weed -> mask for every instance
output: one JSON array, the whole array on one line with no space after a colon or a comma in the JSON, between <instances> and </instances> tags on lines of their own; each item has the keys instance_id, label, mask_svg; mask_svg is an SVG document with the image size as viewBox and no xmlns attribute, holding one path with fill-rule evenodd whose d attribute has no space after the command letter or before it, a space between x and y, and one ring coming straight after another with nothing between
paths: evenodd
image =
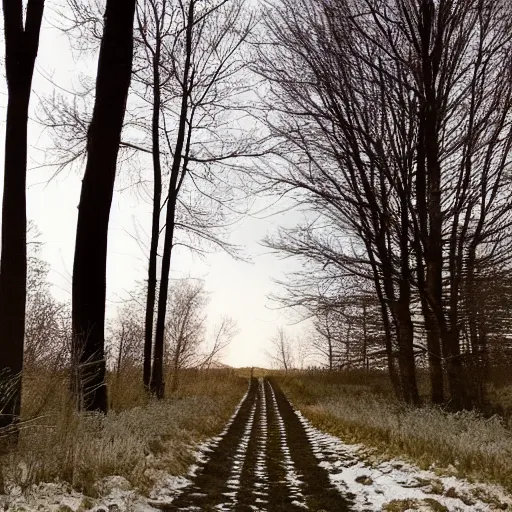
<instances>
[{"instance_id":1,"label":"weed","mask_svg":"<svg viewBox=\"0 0 512 512\"><path fill-rule=\"evenodd\" d=\"M107 415L75 412L70 399L65 375L41 375L25 379L21 430L17 449L3 457L0 463L6 483L26 489L34 484L59 480L70 483L74 488L93 498L97 497L97 482L106 476L117 475L125 478L142 492L148 492L160 470L176 475L183 473L193 460L192 452L194 443L216 434L222 429L247 387L247 381L230 370L183 373L179 395L161 401L149 400L142 389L141 378L134 374L123 376L123 385L114 390L110 400L112 408ZM51 397L45 394L53 390Z\"/></svg>"},{"instance_id":2,"label":"weed","mask_svg":"<svg viewBox=\"0 0 512 512\"><path fill-rule=\"evenodd\" d=\"M438 501L434 499L430 498L426 498L422 501L427 505L428 505L431 511L434 512L449 512L449 509Z\"/></svg>"},{"instance_id":3,"label":"weed","mask_svg":"<svg viewBox=\"0 0 512 512\"><path fill-rule=\"evenodd\" d=\"M387 504L383 505L382 512L404 512L411 509L416 510L418 506L417 500L409 499L403 500L393 500Z\"/></svg>"},{"instance_id":4,"label":"weed","mask_svg":"<svg viewBox=\"0 0 512 512\"><path fill-rule=\"evenodd\" d=\"M366 386L361 375L295 373L291 375L279 377L281 384L294 403L316 427L339 437L349 443L363 443L378 449L380 453L390 457L407 457L424 469L436 466L440 474L447 473L482 481L491 481L502 484L507 490L512 490L512 432L501 417L495 416L487 418L475 412L450 413L439 407L427 405L418 408L408 407L399 403L386 391L375 392L374 384L383 376L369 374ZM441 495L445 490L433 483L432 492Z\"/></svg>"},{"instance_id":5,"label":"weed","mask_svg":"<svg viewBox=\"0 0 512 512\"><path fill-rule=\"evenodd\" d=\"M366 486L372 485L373 484L373 480L369 476L365 475L360 475L362 476L358 476L355 480L356 482Z\"/></svg>"}]
</instances>

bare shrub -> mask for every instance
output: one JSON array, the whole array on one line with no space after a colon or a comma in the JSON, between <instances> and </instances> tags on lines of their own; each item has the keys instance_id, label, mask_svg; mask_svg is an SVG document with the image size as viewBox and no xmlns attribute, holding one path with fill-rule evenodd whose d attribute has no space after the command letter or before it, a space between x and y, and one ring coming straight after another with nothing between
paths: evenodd
<instances>
[{"instance_id":1,"label":"bare shrub","mask_svg":"<svg viewBox=\"0 0 512 512\"><path fill-rule=\"evenodd\" d=\"M439 407L430 405L414 408L400 403L387 395L373 393L370 386L349 384L342 376L337 383L332 373L324 379L320 374L312 376L297 373L293 376L282 378L283 386L297 407L318 427L340 437L349 442L361 442L378 448L388 455L409 457L422 466L427 467L433 464L443 467L454 466L461 476L494 481L512 490L512 469L510 462L512 455L512 430L500 416L485 417L474 411L451 413Z\"/></svg>"},{"instance_id":2,"label":"bare shrub","mask_svg":"<svg viewBox=\"0 0 512 512\"><path fill-rule=\"evenodd\" d=\"M24 410L18 448L0 461L6 486L16 485L24 489L40 482L50 482L57 479L67 482L77 489L89 495L95 495L97 481L108 475L119 475L126 478L143 492L148 492L159 469L175 475L183 473L192 460L193 443L217 433L225 423L246 389L246 380L238 377L230 370L212 370L203 374L197 371L192 375L183 377L183 393L178 400L144 401L142 380L126 375L123 388L113 399L113 409L106 415L76 412L73 407L65 375L39 374L24 380ZM45 402L44 410L36 417L31 416L38 402ZM46 378L49 384L41 386ZM53 390L48 397L43 394Z\"/></svg>"}]
</instances>

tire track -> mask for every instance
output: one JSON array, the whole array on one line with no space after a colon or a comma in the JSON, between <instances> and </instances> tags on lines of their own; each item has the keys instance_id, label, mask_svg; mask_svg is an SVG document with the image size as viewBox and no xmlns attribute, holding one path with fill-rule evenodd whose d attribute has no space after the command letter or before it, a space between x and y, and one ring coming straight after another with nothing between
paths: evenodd
<instances>
[{"instance_id":1,"label":"tire track","mask_svg":"<svg viewBox=\"0 0 512 512\"><path fill-rule=\"evenodd\" d=\"M248 459L247 455L253 434L258 429L254 427L254 420L256 412L258 408L259 402L258 395L256 399L252 406L250 415L242 438L235 453L230 476L227 482L228 492L224 492L224 495L229 498L229 503L224 503L220 505L227 510L237 508L239 494L242 487L242 478L243 468L252 464L252 457Z\"/></svg>"},{"instance_id":2,"label":"tire track","mask_svg":"<svg viewBox=\"0 0 512 512\"><path fill-rule=\"evenodd\" d=\"M350 503L331 484L326 470L319 466L305 428L284 394L273 379L252 379L247 395L218 442L196 474L191 485L184 489L171 505L167 505L163 510L258 512L295 512L309 510L316 512L344 512L350 510Z\"/></svg>"},{"instance_id":3,"label":"tire track","mask_svg":"<svg viewBox=\"0 0 512 512\"><path fill-rule=\"evenodd\" d=\"M247 427L255 410L255 400L258 387L257 382L254 378L251 383L246 397L225 433L203 466L198 469L192 485L184 489L182 493L173 501L172 506L166 507L162 510L198 510L202 511L213 510L232 510L233 501L232 497L233 489L228 482L232 479L233 471L242 442L247 434ZM225 502L232 502L230 506Z\"/></svg>"},{"instance_id":4,"label":"tire track","mask_svg":"<svg viewBox=\"0 0 512 512\"><path fill-rule=\"evenodd\" d=\"M269 478L269 510L273 512L288 511L303 511L304 507L300 506L298 501L291 491L290 486L290 468L284 464L285 454L282 445L286 442L283 438L283 421L280 415L272 389L268 381L265 379L265 389L268 423L267 454L266 460Z\"/></svg>"},{"instance_id":5,"label":"tire track","mask_svg":"<svg viewBox=\"0 0 512 512\"><path fill-rule=\"evenodd\" d=\"M318 465L318 460L315 455L305 429L290 403L274 379L269 379L269 387L273 389L277 404L285 425L291 457L299 474L302 475L303 483L302 489L305 497L307 507L312 511L339 512L350 511L350 501L339 493L330 482L327 471Z\"/></svg>"},{"instance_id":6,"label":"tire track","mask_svg":"<svg viewBox=\"0 0 512 512\"><path fill-rule=\"evenodd\" d=\"M264 457L267 431L266 422L266 407L264 390L262 380L259 380L258 393L256 397L255 411L255 415L252 429L248 443L247 452L241 478L241 482L235 511L251 511L255 510L266 511L266 507L268 502L267 493L268 487L266 482L267 478Z\"/></svg>"}]
</instances>

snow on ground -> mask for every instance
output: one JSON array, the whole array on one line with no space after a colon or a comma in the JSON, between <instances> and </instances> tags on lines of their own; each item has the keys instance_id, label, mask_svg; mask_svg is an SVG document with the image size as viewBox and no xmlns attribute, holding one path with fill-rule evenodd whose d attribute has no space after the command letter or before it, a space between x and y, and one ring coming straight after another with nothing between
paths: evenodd
<instances>
[{"instance_id":1,"label":"snow on ground","mask_svg":"<svg viewBox=\"0 0 512 512\"><path fill-rule=\"evenodd\" d=\"M6 485L7 494L0 494L0 510L23 512L74 512L86 510L93 512L158 512L164 504L168 504L185 488L191 484L191 479L195 474L200 465L206 461L207 454L213 450L227 432L248 395L249 389L240 401L223 431L218 435L196 445L194 452L195 464L191 465L187 477L171 475L163 471L154 471L153 475L155 483L148 497L142 496L125 478L118 476L107 477L96 483L95 487L101 497L97 499L93 499L73 490L69 484L63 482L49 483L43 483L33 486L24 492L17 486Z\"/></svg>"},{"instance_id":2,"label":"snow on ground","mask_svg":"<svg viewBox=\"0 0 512 512\"><path fill-rule=\"evenodd\" d=\"M251 410L250 415L245 428L244 434L236 451L233 463L232 471L226 486L231 490L225 495L230 499L231 505L236 506L237 502L237 496L240 489L240 486L242 471L246 457L251 433L253 427L256 407L256 402L253 403ZM229 505L226 505L229 511Z\"/></svg>"},{"instance_id":3,"label":"snow on ground","mask_svg":"<svg viewBox=\"0 0 512 512\"><path fill-rule=\"evenodd\" d=\"M297 472L291 457L290 450L287 440L287 435L284 421L279 410L273 388L270 386L273 407L278 421L281 439L281 447L283 455L283 465L286 471L285 479L290 492L290 496L294 498L293 504L302 507L307 508L304 496L301 491L301 487L303 484L301 477Z\"/></svg>"},{"instance_id":4,"label":"snow on ground","mask_svg":"<svg viewBox=\"0 0 512 512\"><path fill-rule=\"evenodd\" d=\"M154 512L160 510L161 503L169 503L176 494L182 489L190 484L190 479L180 476L174 476L160 472L154 488L151 492L149 498L142 495L124 478L119 476L106 477L95 485L101 498L93 499L73 490L69 484L61 482L39 484L24 492L17 488L10 488L7 495L0 495L0 510L22 512L72 512L88 510L95 512Z\"/></svg>"},{"instance_id":5,"label":"snow on ground","mask_svg":"<svg viewBox=\"0 0 512 512\"><path fill-rule=\"evenodd\" d=\"M399 459L370 463L367 454L369 450L362 445L347 445L338 438L314 428L300 412L296 411L306 431L320 465L328 471L331 482L343 495L352 495L354 502L354 510L371 512L382 510L383 506L395 500L405 501L410 499L410 510L447 510L451 512L481 512L495 510L512 510L512 497L499 486L487 484L474 484L453 476L439 476L433 471L422 470L411 464Z\"/></svg>"},{"instance_id":6,"label":"snow on ground","mask_svg":"<svg viewBox=\"0 0 512 512\"><path fill-rule=\"evenodd\" d=\"M267 408L263 379L259 377L259 383L258 392L260 396L261 410L259 430L258 449L256 464L254 471L259 481L255 483L254 495L256 496L255 502L261 507L266 507L268 504L268 475L266 463L268 427L267 414L266 408ZM267 509L263 508L260 510L264 511Z\"/></svg>"},{"instance_id":7,"label":"snow on ground","mask_svg":"<svg viewBox=\"0 0 512 512\"><path fill-rule=\"evenodd\" d=\"M471 483L453 476L439 476L432 470L422 470L406 461L395 459L381 462L375 457L368 457L368 449L361 445L348 445L338 438L315 429L300 412L296 411L306 431L320 465L328 471L331 482L344 495L353 500L353 510L361 512L379 512L387 505L399 502L397 508L385 508L385 510L414 510L444 512L482 512L496 510L512 510L512 496L496 485ZM106 477L95 485L100 498L92 499L75 491L66 483L42 483L24 492L19 488L7 485L7 495L0 495L0 509L19 512L74 512L85 510L96 512L155 512L171 502L188 485L200 466L226 433L247 397L246 392L222 433L195 447L196 464L192 465L187 476L173 476L162 471L153 473L155 484L148 498L142 495L125 479L119 476ZM304 498L300 492L300 481L287 451L286 434L282 418L278 416L288 484L297 499L297 504L304 504ZM259 500L263 505L267 479L264 453L267 425L265 395L262 394L261 432L259 442L262 452L257 461L257 472L262 478ZM254 407L238 454L241 463L254 419ZM234 465L232 479L234 498L238 490L240 465ZM272 391L271 398L275 407L275 397Z\"/></svg>"}]
</instances>

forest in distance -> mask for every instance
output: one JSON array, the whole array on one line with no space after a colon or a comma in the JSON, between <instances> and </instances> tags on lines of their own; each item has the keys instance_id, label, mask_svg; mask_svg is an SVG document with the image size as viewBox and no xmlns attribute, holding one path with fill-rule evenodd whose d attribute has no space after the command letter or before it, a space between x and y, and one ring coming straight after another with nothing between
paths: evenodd
<instances>
[{"instance_id":1,"label":"forest in distance","mask_svg":"<svg viewBox=\"0 0 512 512\"><path fill-rule=\"evenodd\" d=\"M414 411L427 403L444 411L480 414L508 422L509 407L495 401L496 388L509 386L512 346L512 9L509 0L42 0L3 0L3 65L7 88L0 266L0 453L14 451L27 424L40 417L51 398L33 399L37 387L49 397L58 387L69 413L106 413L174 396L194 380L223 371L222 354L239 329L227 310L209 331L206 319L208 292L199 279L172 279L174 251L180 245L197 254L219 251L243 258L228 236L234 222L253 213L254 197L296 214L296 225L281 227L260 242L266 249L298 265L279 281L273 301L312 325L298 343L281 327L275 334L269 359L291 379L281 382L284 392L301 397L293 371L315 365L325 388L351 374L363 387L383 381L393 399ZM48 137L44 167L80 174L82 179L75 237L71 303L60 302L52 294L37 223L27 217L27 177L31 123L38 124ZM150 232L144 239L145 279L119 307L114 322L106 317L108 227L116 185L125 174L151 211ZM77 63L75 89L65 89L53 82L51 94L41 94L32 86L45 19L68 39ZM257 417L263 417L261 402L272 399L285 418L289 413L278 383L262 380L250 390ZM226 409L236 397L225 396Z\"/></svg>"}]
</instances>

